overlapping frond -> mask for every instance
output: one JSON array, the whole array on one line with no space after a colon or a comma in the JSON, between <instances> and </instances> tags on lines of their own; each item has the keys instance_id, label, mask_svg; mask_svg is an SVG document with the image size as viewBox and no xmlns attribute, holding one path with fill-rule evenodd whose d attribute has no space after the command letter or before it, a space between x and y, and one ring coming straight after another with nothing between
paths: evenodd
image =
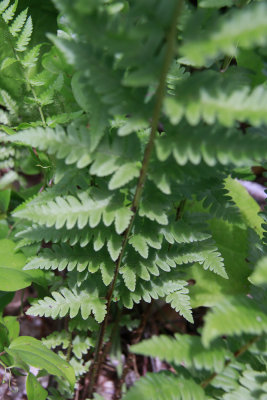
<instances>
[{"instance_id":1,"label":"overlapping frond","mask_svg":"<svg viewBox=\"0 0 267 400\"><path fill-rule=\"evenodd\" d=\"M91 288L91 290L80 290L78 291L74 289L63 288L58 292L52 292L52 297L46 297L42 300L39 300L34 304L30 308L27 312L29 315L50 317L54 319L61 317L61 318L68 314L71 318L75 317L78 313L80 311L83 318L86 319L93 312L94 315L97 322L102 322L105 315L105 300L99 297L99 292L97 288Z\"/></svg>"},{"instance_id":2,"label":"overlapping frond","mask_svg":"<svg viewBox=\"0 0 267 400\"><path fill-rule=\"evenodd\" d=\"M182 364L187 368L193 368L197 370L205 370L220 373L224 368L226 359L231 359L232 356L230 351L225 346L222 341L215 343L208 352L201 342L201 337L195 336L176 334L174 338L163 335L155 336L148 340L143 341L138 344L132 346L131 349L134 353L147 355L155 357L159 357L159 359L174 363L178 366Z\"/></svg>"},{"instance_id":3,"label":"overlapping frond","mask_svg":"<svg viewBox=\"0 0 267 400\"><path fill-rule=\"evenodd\" d=\"M173 399L174 400L203 400L206 398L203 389L198 385L191 379L184 379L182 378L178 380L176 376L171 374L165 373L161 373L155 374L147 373L145 377L141 378L127 393L123 398L125 400L135 400L138 398L143 397L148 399L161 400Z\"/></svg>"},{"instance_id":4,"label":"overlapping frond","mask_svg":"<svg viewBox=\"0 0 267 400\"><path fill-rule=\"evenodd\" d=\"M238 53L238 48L250 48L259 45L263 46L267 41L267 23L264 17L267 11L267 6L266 2L257 2L241 9L232 9L226 14L213 19L212 24L204 32L196 31L196 29L191 29L185 37L185 42L181 49L181 54L187 59L195 65L199 66L204 65L208 61L214 60L219 56L225 55L234 56ZM208 4L210 6L222 7L224 5L231 5L231 1L217 1L213 2L209 1L202 1L199 5Z\"/></svg>"}]
</instances>

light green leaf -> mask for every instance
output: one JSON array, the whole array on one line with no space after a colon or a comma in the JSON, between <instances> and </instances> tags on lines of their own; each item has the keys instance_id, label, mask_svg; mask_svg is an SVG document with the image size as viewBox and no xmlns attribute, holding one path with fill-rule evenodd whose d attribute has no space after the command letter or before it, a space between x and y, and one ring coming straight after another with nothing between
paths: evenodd
<instances>
[{"instance_id":1,"label":"light green leaf","mask_svg":"<svg viewBox=\"0 0 267 400\"><path fill-rule=\"evenodd\" d=\"M115 216L115 228L117 233L120 234L124 232L128 226L130 222L131 218L133 214L131 210L128 208L124 207L117 210Z\"/></svg>"},{"instance_id":2,"label":"light green leaf","mask_svg":"<svg viewBox=\"0 0 267 400\"><path fill-rule=\"evenodd\" d=\"M190 287L190 296L193 309L194 307L205 306L209 307L222 300L228 295L233 295L239 293L248 293L249 283L247 279L250 273L249 265L246 260L248 249L248 239L246 230L222 220L217 219L210 222L210 226L213 238L216 242L218 248L224 259L225 269L229 279L225 279L209 271L204 271L198 263L189 268L186 273L186 279L193 279L196 283Z\"/></svg>"},{"instance_id":3,"label":"light green leaf","mask_svg":"<svg viewBox=\"0 0 267 400\"><path fill-rule=\"evenodd\" d=\"M121 236L113 234L111 237L108 241L107 243L107 247L110 255L113 261L116 261L120 253L120 252L122 245L122 240Z\"/></svg>"},{"instance_id":4,"label":"light green leaf","mask_svg":"<svg viewBox=\"0 0 267 400\"><path fill-rule=\"evenodd\" d=\"M133 247L142 257L147 258L148 256L148 246L142 235L138 234L134 234L129 240L129 245L130 243Z\"/></svg>"},{"instance_id":5,"label":"light green leaf","mask_svg":"<svg viewBox=\"0 0 267 400\"><path fill-rule=\"evenodd\" d=\"M31 373L29 373L27 377L26 384L26 390L28 398L28 400L46 400L48 393L41 385L35 376Z\"/></svg>"},{"instance_id":6,"label":"light green leaf","mask_svg":"<svg viewBox=\"0 0 267 400\"><path fill-rule=\"evenodd\" d=\"M10 355L16 359L16 357L22 360L29 365L46 370L50 374L65 378L70 384L72 389L74 388L75 380L75 373L72 367L64 360L50 350L38 340L32 337L26 336L22 336L15 339L6 350Z\"/></svg>"},{"instance_id":7,"label":"light green leaf","mask_svg":"<svg viewBox=\"0 0 267 400\"><path fill-rule=\"evenodd\" d=\"M185 379L177 376L171 373L162 372L160 373L147 373L145 377L143 377L136 382L126 394L123 398L123 400L135 400L137 399L154 400L205 400L206 398L204 391L193 379Z\"/></svg>"},{"instance_id":8,"label":"light green leaf","mask_svg":"<svg viewBox=\"0 0 267 400\"><path fill-rule=\"evenodd\" d=\"M133 292L135 290L136 282L136 276L134 272L129 266L125 265L120 269L120 271L122 274L124 282L126 286L129 290Z\"/></svg>"},{"instance_id":9,"label":"light green leaf","mask_svg":"<svg viewBox=\"0 0 267 400\"><path fill-rule=\"evenodd\" d=\"M260 335L263 333L267 333L267 315L260 309L255 301L243 295L244 296L228 296L223 300L215 305L205 318L205 322L202 334L202 342L205 347L208 347L213 340L224 335L241 335L245 333L250 334Z\"/></svg>"},{"instance_id":10,"label":"light green leaf","mask_svg":"<svg viewBox=\"0 0 267 400\"><path fill-rule=\"evenodd\" d=\"M139 175L139 169L136 163L126 163L120 167L114 174L111 179L109 183L109 189L112 190L116 189L123 186L134 178L138 177Z\"/></svg>"},{"instance_id":11,"label":"light green leaf","mask_svg":"<svg viewBox=\"0 0 267 400\"><path fill-rule=\"evenodd\" d=\"M225 187L229 194L232 199L239 209L247 225L251 228L258 234L261 239L263 235L263 230L262 226L263 220L258 214L260 212L260 208L258 204L251 196L243 186L236 180L229 177L225 179Z\"/></svg>"},{"instance_id":12,"label":"light green leaf","mask_svg":"<svg viewBox=\"0 0 267 400\"><path fill-rule=\"evenodd\" d=\"M15 252L16 245L13 241L6 239L2 239L0 242L0 274L1 278L0 283L0 290L7 291L15 291L24 288L28 286L34 281L40 282L39 281L45 274L41 271L24 271L23 268L26 263L26 259L24 255L20 252Z\"/></svg>"},{"instance_id":13,"label":"light green leaf","mask_svg":"<svg viewBox=\"0 0 267 400\"><path fill-rule=\"evenodd\" d=\"M256 263L255 269L251 276L250 275L249 279L253 284L258 285L266 285L267 283L267 256L265 256Z\"/></svg>"}]
</instances>

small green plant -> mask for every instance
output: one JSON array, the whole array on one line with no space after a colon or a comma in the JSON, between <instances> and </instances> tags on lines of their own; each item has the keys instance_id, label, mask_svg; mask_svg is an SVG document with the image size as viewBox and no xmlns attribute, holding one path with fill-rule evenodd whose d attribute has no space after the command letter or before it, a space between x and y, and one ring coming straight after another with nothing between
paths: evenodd
<instances>
[{"instance_id":1,"label":"small green plant","mask_svg":"<svg viewBox=\"0 0 267 400\"><path fill-rule=\"evenodd\" d=\"M264 165L267 154L265 127L267 123L267 95L264 65L266 54L264 47L267 41L266 0L245 5L231 0L200 0L197 7L189 1L173 0L119 1L59 0L53 1L59 13L60 31L48 36L51 42L48 52L40 54L44 42L30 48L32 25L26 9L15 16L17 3L0 2L1 27L9 37L1 66L20 81L20 93L15 92L13 83L2 88L3 123L1 141L6 144L6 160L11 149L25 146L33 151L35 165L50 172L43 174L42 190L18 206L8 217L15 226L10 237L3 236L0 250L10 248L11 259L1 266L6 271L5 286L0 283L0 290L14 292L33 283L42 289L27 311L28 315L62 320L59 328L41 342L33 338L13 336L4 316L0 325L5 339L0 350L2 364L7 368L21 368L29 372L28 364L40 368L40 374L53 374L58 385L44 390L32 375L28 372L27 389L28 399L85 399L93 397L100 369L105 357L104 345L114 333L114 326L133 326L128 318L115 322L120 310L132 310L137 303L162 299L193 325L192 308L203 306L210 308L199 336L177 335L173 338L161 336L133 345L132 351L166 360L177 374L164 372L146 375L122 397L126 399L211 399L264 398L266 394L266 334L267 330L266 301L265 214L235 178L252 179L251 166ZM14 271L13 257L21 258ZM51 349L60 349L57 356Z\"/></svg>"}]
</instances>

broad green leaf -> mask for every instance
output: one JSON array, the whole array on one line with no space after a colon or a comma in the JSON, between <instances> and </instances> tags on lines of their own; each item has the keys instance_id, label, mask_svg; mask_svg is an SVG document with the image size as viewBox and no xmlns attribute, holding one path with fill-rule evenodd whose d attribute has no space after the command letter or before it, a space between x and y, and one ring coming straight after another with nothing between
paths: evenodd
<instances>
[{"instance_id":1,"label":"broad green leaf","mask_svg":"<svg viewBox=\"0 0 267 400\"><path fill-rule=\"evenodd\" d=\"M24 271L23 268L26 263L26 257L20 252L15 252L16 245L13 241L6 239L2 239L0 242L0 274L1 278L0 283L0 290L5 291L15 291L26 287L31 285L32 281L40 282L40 281L44 275L43 271L38 270L32 271Z\"/></svg>"},{"instance_id":2,"label":"broad green leaf","mask_svg":"<svg viewBox=\"0 0 267 400\"><path fill-rule=\"evenodd\" d=\"M9 189L5 189L7 190L0 191L0 214L3 213L5 213L8 209L9 204L10 200L11 190Z\"/></svg>"},{"instance_id":3,"label":"broad green leaf","mask_svg":"<svg viewBox=\"0 0 267 400\"><path fill-rule=\"evenodd\" d=\"M1 220L0 218L0 239L3 239L7 237L9 230L9 228L7 220L3 219Z\"/></svg>"},{"instance_id":4,"label":"broad green leaf","mask_svg":"<svg viewBox=\"0 0 267 400\"><path fill-rule=\"evenodd\" d=\"M251 276L250 275L249 279L253 284L258 285L266 285L267 283L267 256L265 256L256 263L255 269Z\"/></svg>"},{"instance_id":5,"label":"broad green leaf","mask_svg":"<svg viewBox=\"0 0 267 400\"><path fill-rule=\"evenodd\" d=\"M8 337L10 342L17 338L19 336L20 328L19 322L18 322L16 317L11 316L7 316L2 319L2 323L4 324L8 331Z\"/></svg>"},{"instance_id":6,"label":"broad green leaf","mask_svg":"<svg viewBox=\"0 0 267 400\"><path fill-rule=\"evenodd\" d=\"M64 360L50 350L38 340L32 337L26 336L20 336L14 340L6 350L9 354L15 358L17 357L22 360L29 365L42 369L46 370L50 374L62 377L68 381L73 389L75 382L75 373L72 367Z\"/></svg>"},{"instance_id":7,"label":"broad green leaf","mask_svg":"<svg viewBox=\"0 0 267 400\"><path fill-rule=\"evenodd\" d=\"M31 373L29 373L26 380L26 390L28 398L28 400L46 400L48 394L47 390L44 389L35 376Z\"/></svg>"}]
</instances>

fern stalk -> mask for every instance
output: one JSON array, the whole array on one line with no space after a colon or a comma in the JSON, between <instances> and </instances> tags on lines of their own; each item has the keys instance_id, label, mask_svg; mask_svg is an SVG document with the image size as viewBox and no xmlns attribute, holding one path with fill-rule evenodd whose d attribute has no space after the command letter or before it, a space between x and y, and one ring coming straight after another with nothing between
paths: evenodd
<instances>
[{"instance_id":1,"label":"fern stalk","mask_svg":"<svg viewBox=\"0 0 267 400\"><path fill-rule=\"evenodd\" d=\"M152 117L151 127L151 131L148 143L145 149L142 165L132 205L131 209L133 214L124 235L121 252L116 262L115 272L106 297L107 303L106 315L101 325L99 333L96 347L94 360L92 364L90 382L89 387L85 386L83 391L82 400L84 400L88 394L88 398L92 398L94 386L97 379L101 364L101 352L109 315L112 296L115 286L121 264L128 241L139 205L145 182L148 168L154 144L161 112L162 105L165 93L167 75L172 61L175 48L175 37L177 21L182 9L183 4L183 0L178 0L173 15L173 19L168 33L166 39L167 43L166 48L166 52L161 72L159 83L155 97L155 104Z\"/></svg>"}]
</instances>

